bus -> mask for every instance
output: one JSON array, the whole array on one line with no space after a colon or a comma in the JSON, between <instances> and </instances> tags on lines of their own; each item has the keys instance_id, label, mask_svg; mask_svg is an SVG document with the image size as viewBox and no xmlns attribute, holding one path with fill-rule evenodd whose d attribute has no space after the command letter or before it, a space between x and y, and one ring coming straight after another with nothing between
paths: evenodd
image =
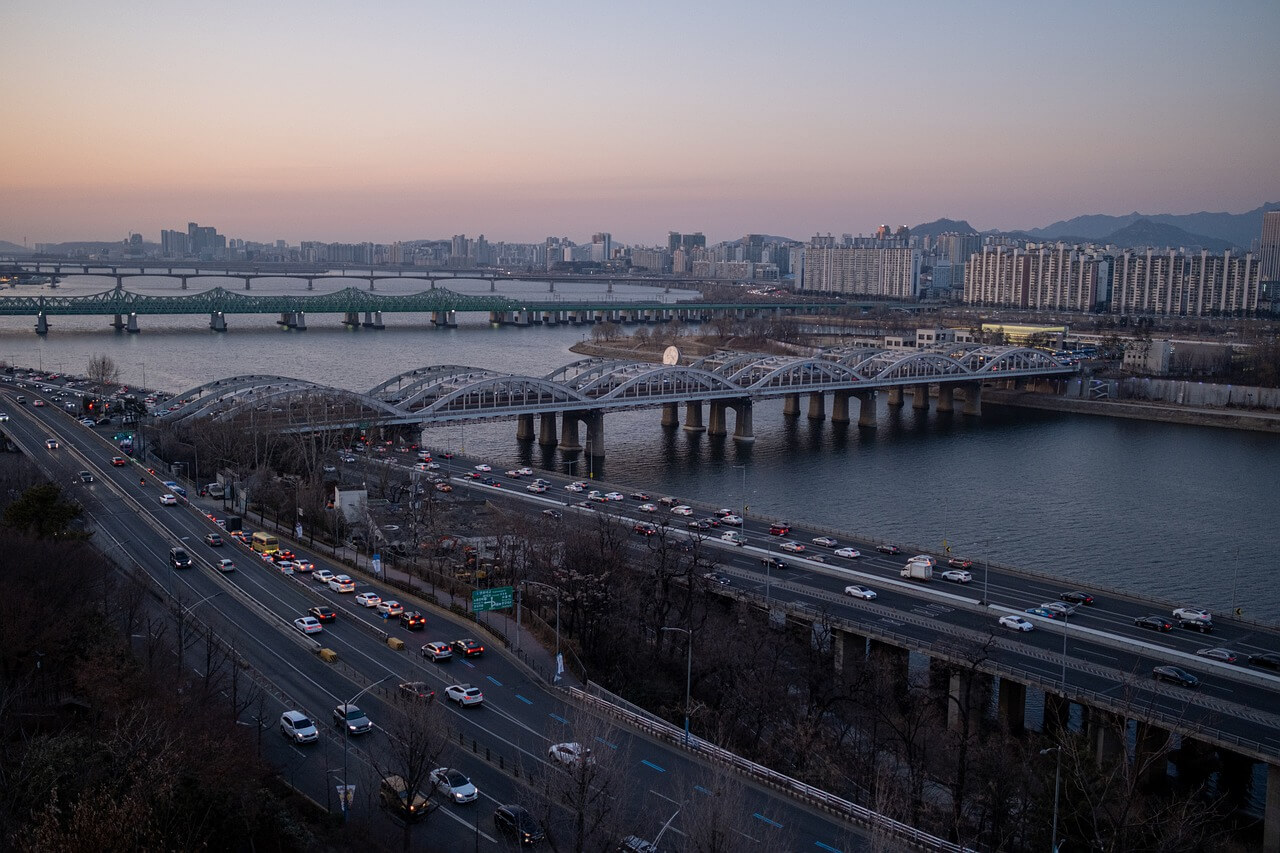
<instances>
[{"instance_id":1,"label":"bus","mask_svg":"<svg viewBox=\"0 0 1280 853\"><path fill-rule=\"evenodd\" d=\"M280 550L277 538L273 535L263 532L255 532L251 539L250 545L251 549L261 554L268 555L276 553Z\"/></svg>"}]
</instances>

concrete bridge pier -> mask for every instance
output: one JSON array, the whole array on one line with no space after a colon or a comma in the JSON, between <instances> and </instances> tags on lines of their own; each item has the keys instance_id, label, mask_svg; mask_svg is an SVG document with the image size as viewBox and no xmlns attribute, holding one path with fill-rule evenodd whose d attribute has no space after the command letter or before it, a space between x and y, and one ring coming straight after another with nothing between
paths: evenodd
<instances>
[{"instance_id":1,"label":"concrete bridge pier","mask_svg":"<svg viewBox=\"0 0 1280 853\"><path fill-rule=\"evenodd\" d=\"M556 413L543 413L539 416L540 424L538 442L542 447L553 447L557 445Z\"/></svg>"},{"instance_id":2,"label":"concrete bridge pier","mask_svg":"<svg viewBox=\"0 0 1280 853\"><path fill-rule=\"evenodd\" d=\"M858 423L860 427L868 427L873 428L877 425L878 415L877 395L875 391L865 391L863 392L855 392L854 396L860 401L860 414Z\"/></svg>"},{"instance_id":3,"label":"concrete bridge pier","mask_svg":"<svg viewBox=\"0 0 1280 853\"><path fill-rule=\"evenodd\" d=\"M878 669L883 677L891 682L895 694L900 698L905 697L909 688L909 650L882 641L871 639L868 645L868 659Z\"/></svg>"},{"instance_id":4,"label":"concrete bridge pier","mask_svg":"<svg viewBox=\"0 0 1280 853\"><path fill-rule=\"evenodd\" d=\"M950 412L954 411L954 385L947 383L940 383L938 393L936 410L939 412Z\"/></svg>"},{"instance_id":5,"label":"concrete bridge pier","mask_svg":"<svg viewBox=\"0 0 1280 853\"><path fill-rule=\"evenodd\" d=\"M981 382L965 383L964 388L965 402L963 411L964 415L979 416L982 414L981 407Z\"/></svg>"},{"instance_id":6,"label":"concrete bridge pier","mask_svg":"<svg viewBox=\"0 0 1280 853\"><path fill-rule=\"evenodd\" d=\"M44 335L48 333L49 327L46 314L43 312L38 312L36 319L36 333L40 335Z\"/></svg>"},{"instance_id":7,"label":"concrete bridge pier","mask_svg":"<svg viewBox=\"0 0 1280 853\"><path fill-rule=\"evenodd\" d=\"M306 290L310 291L314 290L314 276L306 276L307 285Z\"/></svg>"},{"instance_id":8,"label":"concrete bridge pier","mask_svg":"<svg viewBox=\"0 0 1280 853\"><path fill-rule=\"evenodd\" d=\"M130 313L128 319L126 328L126 332L130 334L137 334L140 330L136 313Z\"/></svg>"},{"instance_id":9,"label":"concrete bridge pier","mask_svg":"<svg viewBox=\"0 0 1280 853\"><path fill-rule=\"evenodd\" d=\"M227 331L225 316L223 312L213 312L210 316L210 323L209 328L214 331L221 332Z\"/></svg>"},{"instance_id":10,"label":"concrete bridge pier","mask_svg":"<svg viewBox=\"0 0 1280 853\"><path fill-rule=\"evenodd\" d=\"M125 327L125 322L122 314L116 313L110 325L118 332L122 331Z\"/></svg>"},{"instance_id":11,"label":"concrete bridge pier","mask_svg":"<svg viewBox=\"0 0 1280 853\"><path fill-rule=\"evenodd\" d=\"M661 426L665 428L673 428L679 426L679 411L677 403L665 403L662 408L662 415Z\"/></svg>"},{"instance_id":12,"label":"concrete bridge pier","mask_svg":"<svg viewBox=\"0 0 1280 853\"><path fill-rule=\"evenodd\" d=\"M739 442L754 442L753 421L753 405L751 400L747 398L730 404L736 413L734 439Z\"/></svg>"},{"instance_id":13,"label":"concrete bridge pier","mask_svg":"<svg viewBox=\"0 0 1280 853\"><path fill-rule=\"evenodd\" d=\"M1268 763L1267 786L1263 817L1264 823L1263 850L1272 853L1280 850L1280 764Z\"/></svg>"},{"instance_id":14,"label":"concrete bridge pier","mask_svg":"<svg viewBox=\"0 0 1280 853\"><path fill-rule=\"evenodd\" d=\"M726 401L720 399L710 400L709 407L709 415L707 429L707 434L713 436L723 436L727 435L726 417Z\"/></svg>"},{"instance_id":15,"label":"concrete bridge pier","mask_svg":"<svg viewBox=\"0 0 1280 853\"><path fill-rule=\"evenodd\" d=\"M244 282L244 290L249 291L251 288L251 278L248 276L240 276Z\"/></svg>"},{"instance_id":16,"label":"concrete bridge pier","mask_svg":"<svg viewBox=\"0 0 1280 853\"><path fill-rule=\"evenodd\" d=\"M490 292L496 292L496 279L490 279Z\"/></svg>"},{"instance_id":17,"label":"concrete bridge pier","mask_svg":"<svg viewBox=\"0 0 1280 853\"><path fill-rule=\"evenodd\" d=\"M383 323L382 312L378 311L372 312L365 312L365 318L362 325L367 328L371 328L381 330L385 328Z\"/></svg>"},{"instance_id":18,"label":"concrete bridge pier","mask_svg":"<svg viewBox=\"0 0 1280 853\"><path fill-rule=\"evenodd\" d=\"M553 279L549 284L548 293L555 293L555 282Z\"/></svg>"},{"instance_id":19,"label":"concrete bridge pier","mask_svg":"<svg viewBox=\"0 0 1280 853\"><path fill-rule=\"evenodd\" d=\"M913 387L913 409L921 411L928 411L930 402L929 397L929 386L926 384L918 384Z\"/></svg>"},{"instance_id":20,"label":"concrete bridge pier","mask_svg":"<svg viewBox=\"0 0 1280 853\"><path fill-rule=\"evenodd\" d=\"M949 681L947 712L947 729L953 732L962 732L966 730L971 733L977 730L985 709L989 703L992 686L992 677L985 673L960 670L952 670Z\"/></svg>"},{"instance_id":21,"label":"concrete bridge pier","mask_svg":"<svg viewBox=\"0 0 1280 853\"><path fill-rule=\"evenodd\" d=\"M798 417L800 412L799 394L786 394L783 399L783 413L784 417Z\"/></svg>"},{"instance_id":22,"label":"concrete bridge pier","mask_svg":"<svg viewBox=\"0 0 1280 853\"><path fill-rule=\"evenodd\" d=\"M1168 776L1168 760L1171 749L1171 733L1167 730L1138 719L1136 726L1135 751L1135 766L1142 784L1148 787L1155 787L1164 783Z\"/></svg>"},{"instance_id":23,"label":"concrete bridge pier","mask_svg":"<svg viewBox=\"0 0 1280 853\"><path fill-rule=\"evenodd\" d=\"M1002 677L999 682L998 693L998 705L1000 717L1008 731L1013 734L1022 734L1025 730L1025 716L1027 689L1025 684Z\"/></svg>"},{"instance_id":24,"label":"concrete bridge pier","mask_svg":"<svg viewBox=\"0 0 1280 853\"><path fill-rule=\"evenodd\" d=\"M496 311L489 311L489 323L492 325L501 325L503 321L502 312Z\"/></svg>"},{"instance_id":25,"label":"concrete bridge pier","mask_svg":"<svg viewBox=\"0 0 1280 853\"><path fill-rule=\"evenodd\" d=\"M686 403L686 417L684 426L684 430L688 432L701 432L705 431L702 415L702 401L690 401Z\"/></svg>"},{"instance_id":26,"label":"concrete bridge pier","mask_svg":"<svg viewBox=\"0 0 1280 853\"><path fill-rule=\"evenodd\" d=\"M1044 732L1049 733L1061 733L1067 730L1070 720L1070 700L1065 697L1050 693L1045 693L1044 704Z\"/></svg>"},{"instance_id":27,"label":"concrete bridge pier","mask_svg":"<svg viewBox=\"0 0 1280 853\"><path fill-rule=\"evenodd\" d=\"M563 412L562 417L562 425L561 438L559 446L561 450L581 450L582 446L579 437L579 419L582 415L578 412Z\"/></svg>"},{"instance_id":28,"label":"concrete bridge pier","mask_svg":"<svg viewBox=\"0 0 1280 853\"><path fill-rule=\"evenodd\" d=\"M342 324L350 328L360 328L359 312L346 312Z\"/></svg>"},{"instance_id":29,"label":"concrete bridge pier","mask_svg":"<svg viewBox=\"0 0 1280 853\"><path fill-rule=\"evenodd\" d=\"M587 433L585 449L586 455L598 459L604 459L605 453L604 410L595 409L586 413L585 417L587 428Z\"/></svg>"},{"instance_id":30,"label":"concrete bridge pier","mask_svg":"<svg viewBox=\"0 0 1280 853\"><path fill-rule=\"evenodd\" d=\"M533 414L520 414L517 420L517 431L516 436L518 441L525 442L532 441L534 436L533 418Z\"/></svg>"},{"instance_id":31,"label":"concrete bridge pier","mask_svg":"<svg viewBox=\"0 0 1280 853\"><path fill-rule=\"evenodd\" d=\"M369 290L374 292L375 288L375 278L371 274L368 278L369 282Z\"/></svg>"},{"instance_id":32,"label":"concrete bridge pier","mask_svg":"<svg viewBox=\"0 0 1280 853\"><path fill-rule=\"evenodd\" d=\"M850 422L849 407L849 402L852 392L847 390L838 390L833 393L833 401L831 419L832 424L839 423L846 424Z\"/></svg>"},{"instance_id":33,"label":"concrete bridge pier","mask_svg":"<svg viewBox=\"0 0 1280 853\"><path fill-rule=\"evenodd\" d=\"M303 331L307 329L305 312L295 312L293 316L293 328Z\"/></svg>"},{"instance_id":34,"label":"concrete bridge pier","mask_svg":"<svg viewBox=\"0 0 1280 853\"><path fill-rule=\"evenodd\" d=\"M181 290L188 290L188 276L184 275L180 275L179 277L181 281Z\"/></svg>"},{"instance_id":35,"label":"concrete bridge pier","mask_svg":"<svg viewBox=\"0 0 1280 853\"><path fill-rule=\"evenodd\" d=\"M825 420L825 395L821 392L814 392L809 395L809 400L808 419L811 421L820 421Z\"/></svg>"},{"instance_id":36,"label":"concrete bridge pier","mask_svg":"<svg viewBox=\"0 0 1280 853\"><path fill-rule=\"evenodd\" d=\"M1124 759L1124 738L1125 720L1123 716L1094 708L1088 723L1088 733L1095 762L1100 767L1112 761Z\"/></svg>"},{"instance_id":37,"label":"concrete bridge pier","mask_svg":"<svg viewBox=\"0 0 1280 853\"><path fill-rule=\"evenodd\" d=\"M903 392L902 386L892 386L888 388L888 395L887 404L891 407L900 407L904 405Z\"/></svg>"},{"instance_id":38,"label":"concrete bridge pier","mask_svg":"<svg viewBox=\"0 0 1280 853\"><path fill-rule=\"evenodd\" d=\"M1235 752L1221 748L1218 751L1220 762L1218 789L1217 793L1225 800L1228 807L1234 809L1242 808L1250 801L1254 764L1254 760ZM1269 789L1267 795L1268 804L1273 798ZM1268 781L1272 778L1269 770Z\"/></svg>"}]
</instances>

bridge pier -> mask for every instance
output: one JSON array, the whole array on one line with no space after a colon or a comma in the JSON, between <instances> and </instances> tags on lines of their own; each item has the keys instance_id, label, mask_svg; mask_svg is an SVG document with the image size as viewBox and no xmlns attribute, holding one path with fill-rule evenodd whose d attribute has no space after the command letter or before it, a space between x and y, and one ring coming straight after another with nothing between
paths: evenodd
<instances>
[{"instance_id":1,"label":"bridge pier","mask_svg":"<svg viewBox=\"0 0 1280 853\"><path fill-rule=\"evenodd\" d=\"M1268 763L1267 786L1263 818L1264 826L1263 845L1262 849L1271 853L1275 851L1280 851L1280 764Z\"/></svg>"},{"instance_id":2,"label":"bridge pier","mask_svg":"<svg viewBox=\"0 0 1280 853\"><path fill-rule=\"evenodd\" d=\"M544 447L554 447L557 443L556 417L555 413L543 413L539 416L540 424L538 443Z\"/></svg>"},{"instance_id":3,"label":"bridge pier","mask_svg":"<svg viewBox=\"0 0 1280 853\"><path fill-rule=\"evenodd\" d=\"M710 400L709 407L709 415L707 429L707 434L711 436L723 436L727 435L726 419L725 413L726 409L726 402L720 399Z\"/></svg>"},{"instance_id":4,"label":"bridge pier","mask_svg":"<svg viewBox=\"0 0 1280 853\"><path fill-rule=\"evenodd\" d=\"M902 386L892 386L888 388L887 404L891 407L900 407L904 405L903 392Z\"/></svg>"},{"instance_id":5,"label":"bridge pier","mask_svg":"<svg viewBox=\"0 0 1280 853\"><path fill-rule=\"evenodd\" d=\"M533 424L534 416L531 414L520 414L517 420L517 430L516 437L518 441L525 442L532 441L534 436L534 428Z\"/></svg>"},{"instance_id":6,"label":"bridge pier","mask_svg":"<svg viewBox=\"0 0 1280 853\"><path fill-rule=\"evenodd\" d=\"M1025 684L1001 677L998 689L998 705L1001 719L1009 732L1013 734L1022 734L1025 730L1025 717L1027 688Z\"/></svg>"},{"instance_id":7,"label":"bridge pier","mask_svg":"<svg viewBox=\"0 0 1280 853\"><path fill-rule=\"evenodd\" d=\"M1135 749L1134 757L1135 768L1143 785L1149 787L1156 787L1165 782L1168 776L1168 757L1171 750L1171 733L1167 730L1138 719L1136 726Z\"/></svg>"},{"instance_id":8,"label":"bridge pier","mask_svg":"<svg viewBox=\"0 0 1280 853\"><path fill-rule=\"evenodd\" d=\"M561 438L559 446L561 450L581 450L582 446L580 442L578 424L580 413L567 411L562 413L562 425Z\"/></svg>"},{"instance_id":9,"label":"bridge pier","mask_svg":"<svg viewBox=\"0 0 1280 853\"><path fill-rule=\"evenodd\" d=\"M979 416L982 414L981 407L981 382L975 382L973 383L966 383L964 387L965 401L963 411L964 415Z\"/></svg>"},{"instance_id":10,"label":"bridge pier","mask_svg":"<svg viewBox=\"0 0 1280 853\"><path fill-rule=\"evenodd\" d=\"M929 388L928 384L918 384L913 387L913 408L920 411L928 411L930 402L929 397Z\"/></svg>"},{"instance_id":11,"label":"bridge pier","mask_svg":"<svg viewBox=\"0 0 1280 853\"><path fill-rule=\"evenodd\" d=\"M48 334L49 326L46 314L42 311L37 313L35 330L38 335L43 335Z\"/></svg>"},{"instance_id":12,"label":"bridge pier","mask_svg":"<svg viewBox=\"0 0 1280 853\"><path fill-rule=\"evenodd\" d=\"M308 276L304 278L307 280L307 285L306 290L310 291L314 290L314 276Z\"/></svg>"},{"instance_id":13,"label":"bridge pier","mask_svg":"<svg viewBox=\"0 0 1280 853\"><path fill-rule=\"evenodd\" d=\"M492 325L501 325L503 322L502 312L496 311L489 311L489 323Z\"/></svg>"},{"instance_id":14,"label":"bridge pier","mask_svg":"<svg viewBox=\"0 0 1280 853\"><path fill-rule=\"evenodd\" d=\"M118 332L123 331L125 324L122 314L116 313L110 325Z\"/></svg>"},{"instance_id":15,"label":"bridge pier","mask_svg":"<svg viewBox=\"0 0 1280 853\"><path fill-rule=\"evenodd\" d=\"M950 674L947 709L947 729L953 732L976 731L988 702L991 690L992 677L985 673L954 670Z\"/></svg>"},{"instance_id":16,"label":"bridge pier","mask_svg":"<svg viewBox=\"0 0 1280 853\"><path fill-rule=\"evenodd\" d=\"M180 275L179 277L181 281L181 290L188 290L188 276L184 275Z\"/></svg>"},{"instance_id":17,"label":"bridge pier","mask_svg":"<svg viewBox=\"0 0 1280 853\"><path fill-rule=\"evenodd\" d=\"M860 414L858 423L860 427L868 427L873 428L877 425L878 415L877 396L875 391L865 391L863 392L855 392L854 396L860 401Z\"/></svg>"},{"instance_id":18,"label":"bridge pier","mask_svg":"<svg viewBox=\"0 0 1280 853\"><path fill-rule=\"evenodd\" d=\"M954 385L949 383L940 383L939 386L936 410L939 412L954 412Z\"/></svg>"},{"instance_id":19,"label":"bridge pier","mask_svg":"<svg viewBox=\"0 0 1280 853\"><path fill-rule=\"evenodd\" d=\"M214 331L219 332L223 332L227 331L225 316L223 312L213 312L210 316L210 323L209 328Z\"/></svg>"},{"instance_id":20,"label":"bridge pier","mask_svg":"<svg viewBox=\"0 0 1280 853\"><path fill-rule=\"evenodd\" d=\"M448 310L450 311L437 311L432 313L432 322L436 327L457 328L456 311Z\"/></svg>"},{"instance_id":21,"label":"bridge pier","mask_svg":"<svg viewBox=\"0 0 1280 853\"><path fill-rule=\"evenodd\" d=\"M892 685L894 694L900 698L907 694L909 687L909 650L879 640L871 639L868 645L868 659Z\"/></svg>"},{"instance_id":22,"label":"bridge pier","mask_svg":"<svg viewBox=\"0 0 1280 853\"><path fill-rule=\"evenodd\" d=\"M1043 729L1046 734L1058 734L1065 733L1068 728L1070 720L1070 700L1063 696L1046 692L1044 698L1044 722Z\"/></svg>"},{"instance_id":23,"label":"bridge pier","mask_svg":"<svg viewBox=\"0 0 1280 853\"><path fill-rule=\"evenodd\" d=\"M1100 767L1110 762L1124 757L1124 734L1125 720L1123 716L1094 708L1089 718L1088 731L1096 765Z\"/></svg>"},{"instance_id":24,"label":"bridge pier","mask_svg":"<svg viewBox=\"0 0 1280 853\"><path fill-rule=\"evenodd\" d=\"M740 442L754 442L753 421L753 402L748 398L739 401L732 405L736 413L734 439Z\"/></svg>"},{"instance_id":25,"label":"bridge pier","mask_svg":"<svg viewBox=\"0 0 1280 853\"><path fill-rule=\"evenodd\" d=\"M662 415L661 426L665 428L671 428L679 426L679 412L677 403L667 403L662 405Z\"/></svg>"},{"instance_id":26,"label":"bridge pier","mask_svg":"<svg viewBox=\"0 0 1280 853\"><path fill-rule=\"evenodd\" d=\"M305 312L295 312L293 315L292 327L301 331L305 331L307 327L306 324L306 319Z\"/></svg>"},{"instance_id":27,"label":"bridge pier","mask_svg":"<svg viewBox=\"0 0 1280 853\"><path fill-rule=\"evenodd\" d=\"M808 419L811 421L820 421L825 420L825 398L823 392L814 392L809 395L809 400Z\"/></svg>"},{"instance_id":28,"label":"bridge pier","mask_svg":"<svg viewBox=\"0 0 1280 853\"><path fill-rule=\"evenodd\" d=\"M585 450L586 455L599 459L605 458L604 414L603 410L595 409L586 413L587 434Z\"/></svg>"},{"instance_id":29,"label":"bridge pier","mask_svg":"<svg viewBox=\"0 0 1280 853\"><path fill-rule=\"evenodd\" d=\"M126 328L126 332L130 334L137 334L140 330L138 323L137 314L131 312L129 315Z\"/></svg>"},{"instance_id":30,"label":"bridge pier","mask_svg":"<svg viewBox=\"0 0 1280 853\"><path fill-rule=\"evenodd\" d=\"M548 293L555 293L555 282L553 279L549 284Z\"/></svg>"},{"instance_id":31,"label":"bridge pier","mask_svg":"<svg viewBox=\"0 0 1280 853\"><path fill-rule=\"evenodd\" d=\"M831 419L832 424L841 423L846 424L850 422L849 407L849 402L852 392L848 390L838 390L833 393L833 401Z\"/></svg>"},{"instance_id":32,"label":"bridge pier","mask_svg":"<svg viewBox=\"0 0 1280 853\"><path fill-rule=\"evenodd\" d=\"M702 416L702 401L688 401L686 404L686 417L684 426L684 430L688 432L701 432L705 431Z\"/></svg>"},{"instance_id":33,"label":"bridge pier","mask_svg":"<svg viewBox=\"0 0 1280 853\"><path fill-rule=\"evenodd\" d=\"M346 312L342 324L350 328L360 328L359 312Z\"/></svg>"},{"instance_id":34,"label":"bridge pier","mask_svg":"<svg viewBox=\"0 0 1280 853\"><path fill-rule=\"evenodd\" d=\"M240 276L244 282L244 290L249 291L251 288L251 281L249 276Z\"/></svg>"},{"instance_id":35,"label":"bridge pier","mask_svg":"<svg viewBox=\"0 0 1280 853\"><path fill-rule=\"evenodd\" d=\"M382 317L382 313L378 310L373 312L365 312L363 326L367 328L371 328L381 330L385 328Z\"/></svg>"},{"instance_id":36,"label":"bridge pier","mask_svg":"<svg viewBox=\"0 0 1280 853\"><path fill-rule=\"evenodd\" d=\"M496 279L490 279L490 292L496 292Z\"/></svg>"}]
</instances>

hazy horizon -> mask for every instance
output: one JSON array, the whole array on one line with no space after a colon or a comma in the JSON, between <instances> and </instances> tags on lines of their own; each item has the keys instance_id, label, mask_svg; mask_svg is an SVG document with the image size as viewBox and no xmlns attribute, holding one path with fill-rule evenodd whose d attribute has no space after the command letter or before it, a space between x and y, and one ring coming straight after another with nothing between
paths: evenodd
<instances>
[{"instance_id":1,"label":"hazy horizon","mask_svg":"<svg viewBox=\"0 0 1280 853\"><path fill-rule=\"evenodd\" d=\"M1249 210L1280 195L1280 58L1268 42L1280 29L1280 3L1242 0L1221 11L1190 0L1073 3L1070 9L998 2L877 4L653 3L641 10L577 2L449 7L390 0L357 15L338 4L231 0L212 15L204 4L142 2L125 9L77 0L55 4L14 0L5 9L4 108L12 124L0 142L0 239L26 244L121 239L132 231L158 241L159 231L195 221L247 240L382 242L466 235L528 244L558 234L580 241L601 230L629 243L664 243L667 231L703 231L711 242L756 232L806 238L815 233L868 233L881 224L912 225L941 218L967 219L978 230L1040 227L1079 215Z\"/></svg>"}]
</instances>

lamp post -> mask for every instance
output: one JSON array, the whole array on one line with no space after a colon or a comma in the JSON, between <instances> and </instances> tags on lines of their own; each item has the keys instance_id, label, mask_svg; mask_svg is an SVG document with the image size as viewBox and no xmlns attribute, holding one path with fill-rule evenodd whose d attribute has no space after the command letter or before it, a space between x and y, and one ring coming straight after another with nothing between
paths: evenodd
<instances>
[{"instance_id":1,"label":"lamp post","mask_svg":"<svg viewBox=\"0 0 1280 853\"><path fill-rule=\"evenodd\" d=\"M684 710L684 744L687 749L689 745L690 735L690 704L691 682L692 638L692 634L689 629L678 627L663 627L659 630L666 632L681 632L687 635L687 658L686 681L686 700Z\"/></svg>"},{"instance_id":2,"label":"lamp post","mask_svg":"<svg viewBox=\"0 0 1280 853\"><path fill-rule=\"evenodd\" d=\"M1061 758L1062 746L1060 745L1039 751L1041 755L1046 755L1051 751L1057 753L1056 767L1055 772L1054 800L1051 835L1051 853L1058 853L1058 821L1061 769ZM1064 700L1066 695L1066 674L1068 621L1069 617L1065 612L1063 618L1063 643L1061 661L1061 683Z\"/></svg>"},{"instance_id":3,"label":"lamp post","mask_svg":"<svg viewBox=\"0 0 1280 853\"><path fill-rule=\"evenodd\" d=\"M348 755L350 728L344 721L343 777L342 806L343 824L347 819L349 793L348 776ZM344 709L348 709L359 698L374 687L394 677L394 674L390 674L364 688L344 703Z\"/></svg>"},{"instance_id":4,"label":"lamp post","mask_svg":"<svg viewBox=\"0 0 1280 853\"><path fill-rule=\"evenodd\" d=\"M741 469L742 473L741 498L741 512L742 526L745 530L746 502L746 471L747 467L744 463L743 465L734 465L733 468L737 469Z\"/></svg>"}]
</instances>

